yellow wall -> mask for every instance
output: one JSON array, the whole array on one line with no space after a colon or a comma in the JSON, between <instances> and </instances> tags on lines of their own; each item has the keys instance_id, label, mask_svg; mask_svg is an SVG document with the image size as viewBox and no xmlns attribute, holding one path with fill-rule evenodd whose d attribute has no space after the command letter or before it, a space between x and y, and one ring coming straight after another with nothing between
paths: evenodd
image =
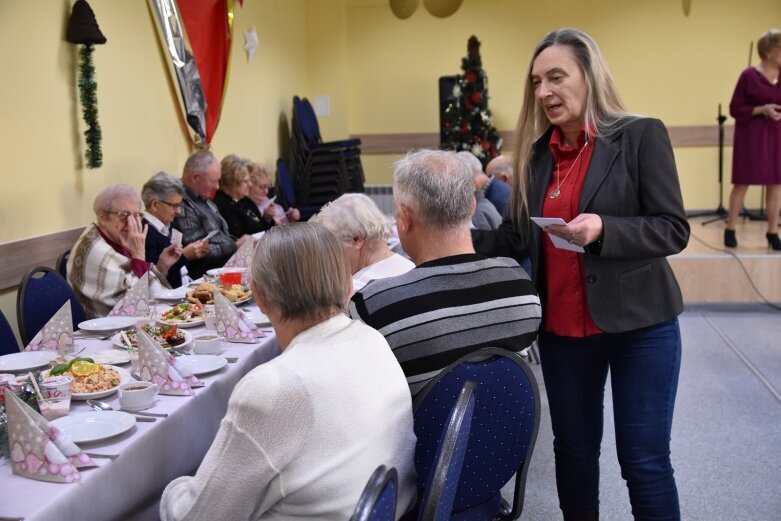
<instances>
[{"instance_id":1,"label":"yellow wall","mask_svg":"<svg viewBox=\"0 0 781 521\"><path fill-rule=\"evenodd\" d=\"M658 117L671 126L715 125L718 103L727 108L739 72L747 65L749 43L781 17L781 3L776 0L713 0L692 2L690 17L684 17L681 0L630 2L623 0L550 0L543 2L512 0L466 0L456 14L446 19L435 19L421 6L409 20L396 20L385 2L357 0L347 3L347 50L349 58L350 133L436 132L438 128L437 77L459 73L468 38L473 33L482 41L482 63L488 75L494 125L503 130L513 129L519 110L522 83L531 50L547 31L563 26L576 26L594 36L606 57L630 110ZM687 208L714 208L718 200L716 148L677 148L676 154ZM369 182L391 182L388 166L397 156L376 156L363 159ZM726 191L729 187L731 150L726 149ZM758 205L759 188L751 188L748 204Z\"/></svg>"}]
</instances>

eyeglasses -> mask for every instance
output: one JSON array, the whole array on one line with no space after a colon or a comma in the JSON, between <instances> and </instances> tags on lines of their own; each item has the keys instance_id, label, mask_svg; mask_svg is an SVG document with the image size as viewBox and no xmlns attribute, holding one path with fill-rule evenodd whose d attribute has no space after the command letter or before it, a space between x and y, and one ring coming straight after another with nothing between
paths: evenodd
<instances>
[{"instance_id":1,"label":"eyeglasses","mask_svg":"<svg viewBox=\"0 0 781 521\"><path fill-rule=\"evenodd\" d=\"M171 203L167 201L158 199L159 202L164 204L176 210L178 210L182 207L182 203Z\"/></svg>"},{"instance_id":2,"label":"eyeglasses","mask_svg":"<svg viewBox=\"0 0 781 521\"><path fill-rule=\"evenodd\" d=\"M116 215L121 221L126 221L131 215L139 219L143 219L143 213L137 212L129 212L123 211L121 212L109 211L104 212L109 215Z\"/></svg>"}]
</instances>

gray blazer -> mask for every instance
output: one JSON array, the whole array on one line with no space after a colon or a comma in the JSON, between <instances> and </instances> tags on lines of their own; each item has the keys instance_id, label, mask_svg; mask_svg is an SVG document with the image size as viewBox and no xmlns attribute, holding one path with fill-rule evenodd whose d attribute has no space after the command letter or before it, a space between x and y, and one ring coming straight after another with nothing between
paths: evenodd
<instances>
[{"instance_id":1,"label":"gray blazer","mask_svg":"<svg viewBox=\"0 0 781 521\"><path fill-rule=\"evenodd\" d=\"M593 319L601 330L611 333L624 332L656 324L675 317L684 310L680 289L666 257L679 252L687 245L690 231L684 208L672 149L667 132L661 121L648 118L633 118L608 138L597 138L579 201L579 213L596 213L603 219L603 239L587 247L584 256L584 271L588 305ZM486 255L531 256L532 277L545 306L544 269L540 262L541 228L529 224L520 234L506 220L499 232L474 234L476 250ZM555 162L548 147L552 128L535 143L531 164L528 197L530 216L540 216L546 192Z\"/></svg>"}]
</instances>

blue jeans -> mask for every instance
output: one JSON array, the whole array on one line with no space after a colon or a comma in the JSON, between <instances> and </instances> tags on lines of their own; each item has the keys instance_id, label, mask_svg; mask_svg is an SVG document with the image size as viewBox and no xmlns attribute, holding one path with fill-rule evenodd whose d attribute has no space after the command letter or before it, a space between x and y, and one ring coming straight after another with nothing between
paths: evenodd
<instances>
[{"instance_id":1,"label":"blue jeans","mask_svg":"<svg viewBox=\"0 0 781 521\"><path fill-rule=\"evenodd\" d=\"M563 511L599 509L599 459L603 428L603 406L606 377L610 369L618 460L629 491L633 514L636 520L680 520L677 490L670 461L670 436L681 358L681 338L677 318L653 326L623 333L613 334L604 333L586 338L569 338L546 333L540 334L540 356L552 422L557 486L560 506Z\"/></svg>"}]
</instances>

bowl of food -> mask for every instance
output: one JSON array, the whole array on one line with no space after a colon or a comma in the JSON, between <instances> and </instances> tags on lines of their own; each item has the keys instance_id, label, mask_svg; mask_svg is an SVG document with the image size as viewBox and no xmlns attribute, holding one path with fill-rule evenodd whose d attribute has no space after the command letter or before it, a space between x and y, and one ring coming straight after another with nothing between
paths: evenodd
<instances>
[{"instance_id":1,"label":"bowl of food","mask_svg":"<svg viewBox=\"0 0 781 521\"><path fill-rule=\"evenodd\" d=\"M116 392L120 385L133 380L129 372L119 367L95 363L90 357L79 357L62 364L57 364L44 374L48 377L62 375L68 376L72 379L71 388L71 396L73 400L82 400L102 398Z\"/></svg>"}]
</instances>

